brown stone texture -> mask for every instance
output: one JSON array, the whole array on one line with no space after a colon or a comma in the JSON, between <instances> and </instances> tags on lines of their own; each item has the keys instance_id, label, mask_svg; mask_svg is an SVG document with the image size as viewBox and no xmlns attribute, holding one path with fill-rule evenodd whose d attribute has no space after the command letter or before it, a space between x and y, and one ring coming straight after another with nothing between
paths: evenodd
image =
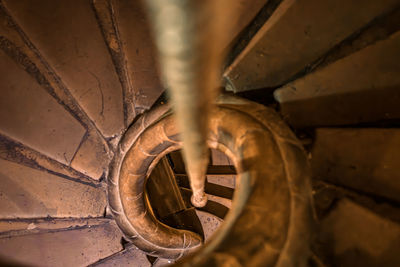
<instances>
[{"instance_id":1,"label":"brown stone texture","mask_svg":"<svg viewBox=\"0 0 400 267\"><path fill-rule=\"evenodd\" d=\"M191 192L180 152L170 153L174 174L168 166L170 186L166 186L165 171L154 169L156 190L143 192L148 163L163 144L179 144L176 129L169 135L170 127L153 128L152 124L167 120L165 114L147 115L135 121L136 115L152 107L164 91L158 68L158 57L143 1L129 0L18 0L0 0L0 265L19 264L31 266L165 266L175 261L159 258L151 264L145 253L127 241L141 239L145 250L154 256L160 248L168 250L172 232L184 229L204 235L206 242L213 242L212 235L223 222L235 218L226 237L221 234L212 254L199 254L198 266L251 266L296 265L298 259L307 260L309 229L316 236L313 245L315 266L398 266L400 261L400 179L399 162L400 132L397 128L400 117L400 2L396 0L317 1L313 0L231 0L220 16L235 14L228 23L235 28L223 48L235 48L225 75L229 88L251 98L249 90L262 88L262 97L271 98L273 89L281 114L254 103L227 97L214 115L211 138L218 138L228 150L233 149L240 166L237 183L233 161L217 149L212 149L205 190L210 201L202 210L195 210L190 202ZM106 182L111 189L118 184L110 179L110 162L126 144L118 145L124 132L133 120L139 135L149 128L156 134L136 143L127 172L130 182L124 192L139 191L122 199L124 207L118 210L107 204ZM304 127L313 136L306 140L314 180L313 202L308 182L307 160L301 144L281 119L280 114L301 136ZM135 230L124 236L114 220L125 213L126 203L137 203L130 211L141 210L131 221L118 221L122 228L137 223ZM148 240L136 232L139 225L147 236L164 237L162 245L149 246ZM176 250L186 249L194 244L186 233ZM193 216L204 227L198 232L189 216ZM313 208L320 225L313 225ZM390 128L374 128L390 122ZM154 147L156 139L163 141L161 146ZM165 224L177 229L165 231ZM168 200L173 195L178 201Z\"/></svg>"},{"instance_id":2,"label":"brown stone texture","mask_svg":"<svg viewBox=\"0 0 400 267\"><path fill-rule=\"evenodd\" d=\"M149 23L145 13L145 8L141 1L136 1L123 0L119 1L115 1L115 8L114 6L116 20L120 33L120 37L127 61L127 67L132 85L136 108L143 109L149 109L154 103L164 90L160 80L160 75L158 69L157 52L154 41L152 37Z\"/></svg>"},{"instance_id":3,"label":"brown stone texture","mask_svg":"<svg viewBox=\"0 0 400 267\"><path fill-rule=\"evenodd\" d=\"M222 224L223 220L214 215L211 214L207 212L197 210L196 213L199 218L203 228L205 241L206 243L212 236L212 235L219 227Z\"/></svg>"},{"instance_id":4,"label":"brown stone texture","mask_svg":"<svg viewBox=\"0 0 400 267\"><path fill-rule=\"evenodd\" d=\"M293 76L304 69L307 65L315 61L330 49L378 16L387 12L398 4L398 0L386 0L377 2L373 0L341 1L332 0L328 1L308 0L302 1L284 0L258 32L243 51L227 69L224 75L231 83L232 88L235 92L239 92L254 89L276 87L286 82Z\"/></svg>"},{"instance_id":5,"label":"brown stone texture","mask_svg":"<svg viewBox=\"0 0 400 267\"><path fill-rule=\"evenodd\" d=\"M154 262L152 266L153 267L160 267L171 266L176 262L173 260L159 258L157 258Z\"/></svg>"},{"instance_id":6,"label":"brown stone texture","mask_svg":"<svg viewBox=\"0 0 400 267\"><path fill-rule=\"evenodd\" d=\"M98 225L79 227L68 231L61 229L57 231L37 234L35 235L24 235L7 238L0 238L0 257L21 264L39 266L86 266L121 250L122 246L120 242L122 236L120 231L114 222L109 222Z\"/></svg>"},{"instance_id":7,"label":"brown stone texture","mask_svg":"<svg viewBox=\"0 0 400 267\"><path fill-rule=\"evenodd\" d=\"M80 147L88 147L84 144L87 140L98 144L90 148L92 149L86 149L84 157L78 155L78 157L72 160L74 165L80 170L85 169L85 173L95 179L99 179L104 170L108 165L108 160L94 160L98 158L102 159L107 158L109 153L107 145L93 122L82 109L77 100L73 97L60 79L54 72L54 71L27 38L6 9L0 6L0 29L1 35L0 46L4 51L20 68L25 70L27 74L21 74L18 78L27 77L26 79L30 80L29 84L34 87L33 81L40 85L55 101L62 105L61 109L68 111L80 124L86 128L87 132ZM53 143L46 146L46 152L51 151ZM92 165L85 166L89 161ZM31 77L29 79L28 73Z\"/></svg>"},{"instance_id":8,"label":"brown stone texture","mask_svg":"<svg viewBox=\"0 0 400 267\"><path fill-rule=\"evenodd\" d=\"M219 203L220 204L228 208L231 208L232 204L232 200L230 199L225 198L216 196L214 195L207 194L206 193L208 200Z\"/></svg>"},{"instance_id":9,"label":"brown stone texture","mask_svg":"<svg viewBox=\"0 0 400 267\"><path fill-rule=\"evenodd\" d=\"M378 42L333 63L285 86L275 92L275 98L280 102L283 115L291 124L297 127L352 124L400 118L400 110L398 104L400 100L400 74L400 32L396 32L388 38Z\"/></svg>"},{"instance_id":10,"label":"brown stone texture","mask_svg":"<svg viewBox=\"0 0 400 267\"><path fill-rule=\"evenodd\" d=\"M22 144L3 135L0 135L0 158L10 161L15 162L22 165L40 170L46 171L51 173L57 175L89 184L95 185L99 185L98 181L96 181L85 175L68 166L63 164L40 153Z\"/></svg>"},{"instance_id":11,"label":"brown stone texture","mask_svg":"<svg viewBox=\"0 0 400 267\"><path fill-rule=\"evenodd\" d=\"M123 99L123 108L125 125L131 124L137 113L135 106L135 102L132 85L131 78L128 73L125 52L123 48L115 16L114 7L115 1L107 0L92 0L93 6L98 23L112 59L117 74L121 83Z\"/></svg>"},{"instance_id":12,"label":"brown stone texture","mask_svg":"<svg viewBox=\"0 0 400 267\"><path fill-rule=\"evenodd\" d=\"M7 237L41 233L54 231L55 230L71 228L81 227L89 225L93 226L102 224L110 222L110 218L52 218L48 217L46 218L20 219L4 219L0 220L0 237Z\"/></svg>"},{"instance_id":13,"label":"brown stone texture","mask_svg":"<svg viewBox=\"0 0 400 267\"><path fill-rule=\"evenodd\" d=\"M75 155L74 159L71 163L71 167L79 171L84 174L89 176L95 179L100 179L103 174L107 170L109 162L111 161L112 155L105 141L101 139L99 135L93 134L95 135L88 135L83 139L81 144Z\"/></svg>"},{"instance_id":14,"label":"brown stone texture","mask_svg":"<svg viewBox=\"0 0 400 267\"><path fill-rule=\"evenodd\" d=\"M45 217L49 216L54 217L98 217L103 215L106 205L106 198L104 190L100 187L96 188L85 184L74 182L70 180L52 175L46 172L33 169L4 160L0 160L0 173L1 177L0 190L0 202L2 203L0 213L0 218L30 218Z\"/></svg>"},{"instance_id":15,"label":"brown stone texture","mask_svg":"<svg viewBox=\"0 0 400 267\"><path fill-rule=\"evenodd\" d=\"M222 186L231 188L235 188L236 180L236 175L224 175L220 174L222 175L207 175L207 182L214 184L217 184Z\"/></svg>"},{"instance_id":16,"label":"brown stone texture","mask_svg":"<svg viewBox=\"0 0 400 267\"><path fill-rule=\"evenodd\" d=\"M400 261L400 229L399 225L382 217L378 216L367 209L344 198L338 203L336 207L321 223L321 232L318 238L318 243L326 247L324 258L325 261L329 262L330 266L341 266L345 267L350 266L364 266L368 267L377 266L397 266Z\"/></svg>"},{"instance_id":17,"label":"brown stone texture","mask_svg":"<svg viewBox=\"0 0 400 267\"><path fill-rule=\"evenodd\" d=\"M46 60L54 69L74 97L105 136L112 136L118 134L124 128L122 101L122 92L120 84L103 38L95 17L90 1L71 1L67 0L59 1L43 0L39 5L32 1L4 1L11 14Z\"/></svg>"},{"instance_id":18,"label":"brown stone texture","mask_svg":"<svg viewBox=\"0 0 400 267\"><path fill-rule=\"evenodd\" d=\"M254 18L260 10L269 0L233 0L228 2L230 3L225 8L233 10L234 15L229 22L233 24L233 28L232 32L231 37L228 41L227 46L233 43L235 39L250 23ZM229 13L229 11L225 13Z\"/></svg>"},{"instance_id":19,"label":"brown stone texture","mask_svg":"<svg viewBox=\"0 0 400 267\"><path fill-rule=\"evenodd\" d=\"M124 266L147 267L155 266L151 264L147 258L145 253L140 250L136 247L132 245L122 251L115 254L93 265L93 266L100 267L109 267L116 266L114 267Z\"/></svg>"},{"instance_id":20,"label":"brown stone texture","mask_svg":"<svg viewBox=\"0 0 400 267\"><path fill-rule=\"evenodd\" d=\"M233 165L233 164L232 160L228 157L222 152L218 150L212 149L211 150L211 161L212 165Z\"/></svg>"},{"instance_id":21,"label":"brown stone texture","mask_svg":"<svg viewBox=\"0 0 400 267\"><path fill-rule=\"evenodd\" d=\"M60 162L65 164L69 164L75 153L85 132L85 128L61 106L22 69L4 53L0 50L0 71L1 75L0 84L1 89L0 106L0 132Z\"/></svg>"},{"instance_id":22,"label":"brown stone texture","mask_svg":"<svg viewBox=\"0 0 400 267\"><path fill-rule=\"evenodd\" d=\"M210 183L220 185L225 187L234 188L235 188L236 180L236 175L229 175L225 174L217 175L208 174L207 177L207 182ZM221 151L215 149L211 149L211 160L210 164L214 166L233 166L233 161Z\"/></svg>"},{"instance_id":23,"label":"brown stone texture","mask_svg":"<svg viewBox=\"0 0 400 267\"><path fill-rule=\"evenodd\" d=\"M311 151L312 158L311 161L313 176L316 179L320 179L379 196L398 201L400 201L400 176L399 167L400 150L398 149L400 145L400 131L397 129L381 129L377 128L359 129L347 129L324 128L316 130L316 135L315 142Z\"/></svg>"}]
</instances>

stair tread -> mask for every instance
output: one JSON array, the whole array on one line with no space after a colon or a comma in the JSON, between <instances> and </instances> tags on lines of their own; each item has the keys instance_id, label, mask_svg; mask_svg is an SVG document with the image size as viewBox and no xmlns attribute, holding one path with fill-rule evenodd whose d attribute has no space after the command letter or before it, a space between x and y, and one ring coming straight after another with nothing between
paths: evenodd
<instances>
[{"instance_id":1,"label":"stair tread","mask_svg":"<svg viewBox=\"0 0 400 267\"><path fill-rule=\"evenodd\" d=\"M93 11L90 2L86 1L71 2L66 0L57 2L44 0L40 5L34 4L27 1L5 1L5 5L9 9L11 14L35 46L65 84L75 98L105 136L112 136L120 132L124 126L123 115L122 92L120 84Z\"/></svg>"},{"instance_id":2,"label":"stair tread","mask_svg":"<svg viewBox=\"0 0 400 267\"><path fill-rule=\"evenodd\" d=\"M341 185L378 196L384 197L400 202L400 172L398 165L400 154L400 129L366 128L321 128L316 130L314 143L311 152L312 157L311 162L312 170L314 179L319 179L331 182L335 184Z\"/></svg>"},{"instance_id":3,"label":"stair tread","mask_svg":"<svg viewBox=\"0 0 400 267\"><path fill-rule=\"evenodd\" d=\"M236 59L227 69L223 75L229 80L234 93L255 89L276 87L283 84L340 42L378 16L387 12L399 3L395 0L375 1L324 1L310 0L302 1L284 0L278 7L273 14L253 38L248 45Z\"/></svg>"},{"instance_id":4,"label":"stair tread","mask_svg":"<svg viewBox=\"0 0 400 267\"><path fill-rule=\"evenodd\" d=\"M268 0L249 0L245 1L237 0L233 1L231 0L226 2L230 3L224 8L232 10L232 12L227 12L225 13L231 16L230 21L233 27L231 37L226 45L226 48L232 42L233 42L238 35L247 27L256 16L258 12L262 9L265 4L269 2ZM233 13L233 17L231 14Z\"/></svg>"},{"instance_id":5,"label":"stair tread","mask_svg":"<svg viewBox=\"0 0 400 267\"><path fill-rule=\"evenodd\" d=\"M99 185L99 182L68 166L48 157L47 156L20 143L10 138L0 134L0 158L26 166L35 169L46 171L53 174L63 177L67 177L72 180L76 180L80 182L97 186ZM73 163L76 158L73 160Z\"/></svg>"},{"instance_id":6,"label":"stair tread","mask_svg":"<svg viewBox=\"0 0 400 267\"><path fill-rule=\"evenodd\" d=\"M83 139L79 148L76 152L73 160L71 163L71 167L84 174L89 176L94 179L99 180L107 170L112 156L106 143L99 135L95 134L87 134Z\"/></svg>"},{"instance_id":7,"label":"stair tread","mask_svg":"<svg viewBox=\"0 0 400 267\"><path fill-rule=\"evenodd\" d=\"M114 2L115 18L118 25L120 37L127 62L127 69L134 92L135 106L142 109L149 109L164 91L164 87L161 83L158 67L157 52L151 33L150 25L147 19L143 5L138 1L120 1Z\"/></svg>"},{"instance_id":8,"label":"stair tread","mask_svg":"<svg viewBox=\"0 0 400 267\"><path fill-rule=\"evenodd\" d=\"M392 87L397 87L400 83L400 78L398 74L400 70L399 56L400 50L400 30L385 40L380 41L346 57L335 62L320 70L310 74L283 87L276 92L276 97L282 103L336 94L354 92L368 90L377 90Z\"/></svg>"},{"instance_id":9,"label":"stair tread","mask_svg":"<svg viewBox=\"0 0 400 267\"><path fill-rule=\"evenodd\" d=\"M211 238L213 233L220 227L223 222L223 219L219 218L216 216L208 212L196 210L196 213L202 225L204 232L204 241L207 242Z\"/></svg>"},{"instance_id":10,"label":"stair tread","mask_svg":"<svg viewBox=\"0 0 400 267\"><path fill-rule=\"evenodd\" d=\"M43 171L36 170L19 164L0 159L0 168L2 184L0 184L2 209L0 211L0 218L30 218L45 217L49 216L54 217L86 217L90 216L95 217L103 216L107 201L103 187L95 187L62 178Z\"/></svg>"},{"instance_id":11,"label":"stair tread","mask_svg":"<svg viewBox=\"0 0 400 267\"><path fill-rule=\"evenodd\" d=\"M0 72L2 76L0 83L2 90L0 100L0 131L4 134L60 162L68 165L71 161L75 153L86 130L78 121L60 105L45 91L22 69L0 50Z\"/></svg>"},{"instance_id":12,"label":"stair tread","mask_svg":"<svg viewBox=\"0 0 400 267\"><path fill-rule=\"evenodd\" d=\"M14 77L16 82L21 79L20 83L29 82L29 87L36 88L37 84L57 102L62 106L57 109L69 112L87 131L86 135L84 136L78 149L79 154L75 151L76 158L72 158L71 164L81 171L85 170L85 173L95 179L99 179L108 165L108 146L92 121L79 105L45 60L38 55L37 52L13 19L9 15L7 10L0 6L0 31L2 36L0 44L5 53L22 69L30 76L24 74ZM64 139L56 144L49 142L46 146L46 151L53 151L55 147L68 141L70 139ZM45 96L37 102L43 104L43 108L47 107L41 102L49 97ZM90 149L86 149L88 145L85 143L96 143ZM20 101L30 101L28 96L22 97ZM52 127L56 126L62 122L62 116ZM47 169L53 169L54 165L50 166L47 163ZM81 157L82 152L85 148L85 155ZM33 119L39 120L32 113ZM24 131L29 129L21 126ZM74 149L73 144L68 149ZM13 68L13 63L8 65ZM46 128L41 130L46 133ZM24 153L28 149L24 148ZM38 164L42 166L42 161ZM16 138L14 135L9 137ZM62 157L61 161L66 158ZM24 106L21 110L25 110ZM10 154L10 150L6 153ZM32 77L29 81L29 76ZM56 171L59 172L59 167ZM89 165L85 164L92 163Z\"/></svg>"},{"instance_id":13,"label":"stair tread","mask_svg":"<svg viewBox=\"0 0 400 267\"><path fill-rule=\"evenodd\" d=\"M147 267L151 267L152 265L148 260L146 256L146 254L136 247L132 245L122 251L115 254L111 256L92 265L93 266L99 267L124 266Z\"/></svg>"},{"instance_id":14,"label":"stair tread","mask_svg":"<svg viewBox=\"0 0 400 267\"><path fill-rule=\"evenodd\" d=\"M400 78L398 74L400 70L400 32L396 32L387 39L378 42L333 63L285 86L275 92L275 98L280 102L281 112L288 122L297 127L303 127L358 124L358 123L373 122L400 118L400 110L398 106L400 99Z\"/></svg>"},{"instance_id":15,"label":"stair tread","mask_svg":"<svg viewBox=\"0 0 400 267\"><path fill-rule=\"evenodd\" d=\"M120 242L122 235L118 227L114 222L99 225L87 226L80 228L62 231L20 236L8 238L0 238L0 255L4 258L24 265L57 266L61 263L67 266L86 266L110 255L122 250L122 246Z\"/></svg>"},{"instance_id":16,"label":"stair tread","mask_svg":"<svg viewBox=\"0 0 400 267\"><path fill-rule=\"evenodd\" d=\"M0 238L5 237L10 237L43 233L49 232L60 231L70 228L75 228L89 225L93 226L108 223L112 220L108 218L52 218L49 217L45 218L41 218L19 219L21 218L13 219L0 219Z\"/></svg>"},{"instance_id":17,"label":"stair tread","mask_svg":"<svg viewBox=\"0 0 400 267\"><path fill-rule=\"evenodd\" d=\"M400 226L379 216L347 199L342 199L337 203L336 207L326 218L321 221L321 232L318 238L318 244L320 247L320 253L324 254L325 261L337 266L354 266L355 262L359 266L396 266L400 260Z\"/></svg>"}]
</instances>

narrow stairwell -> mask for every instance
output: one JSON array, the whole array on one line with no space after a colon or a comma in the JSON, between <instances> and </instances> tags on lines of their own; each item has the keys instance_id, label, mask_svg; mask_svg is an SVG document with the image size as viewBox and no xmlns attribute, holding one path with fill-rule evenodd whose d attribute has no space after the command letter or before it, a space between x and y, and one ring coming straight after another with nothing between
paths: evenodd
<instances>
[{"instance_id":1,"label":"narrow stairwell","mask_svg":"<svg viewBox=\"0 0 400 267\"><path fill-rule=\"evenodd\" d=\"M131 243L114 220L108 203L107 186L111 165L123 137L129 127L133 127L147 111L166 104L168 97L160 77L157 53L144 6L140 1L116 0L39 0L0 0L0 265L30 266L165 266L176 261L147 255ZM308 266L398 266L400 259L400 24L400 2L396 0L369 1L261 0L244 1L234 0L229 8L237 10L237 16L231 19L237 25L226 47L229 52L223 76L225 93L246 98L276 110L304 146L311 166L315 224L311 230L313 238ZM195 209L190 202L190 188L180 152L171 152L163 160L165 166L152 173L146 186L149 202L157 219L170 227L194 231L208 241L223 223L235 199L237 184L233 160L213 148L207 176L206 192L210 201L203 209ZM254 259L248 254L248 261L239 263L244 266L266 265L270 259Z\"/></svg>"}]
</instances>

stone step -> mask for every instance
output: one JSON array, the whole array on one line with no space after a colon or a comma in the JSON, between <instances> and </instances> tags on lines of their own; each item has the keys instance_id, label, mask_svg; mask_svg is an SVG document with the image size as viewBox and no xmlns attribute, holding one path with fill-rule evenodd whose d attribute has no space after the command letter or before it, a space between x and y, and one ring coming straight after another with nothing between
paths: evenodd
<instances>
[{"instance_id":1,"label":"stone step","mask_svg":"<svg viewBox=\"0 0 400 267\"><path fill-rule=\"evenodd\" d=\"M0 73L2 73L2 78L0 81L1 92L0 103L0 132L64 164L69 165L75 154L86 131L86 129L53 98L45 91L22 69L2 51L0 49Z\"/></svg>"},{"instance_id":2,"label":"stone step","mask_svg":"<svg viewBox=\"0 0 400 267\"><path fill-rule=\"evenodd\" d=\"M103 216L107 204L105 190L101 187L97 187L53 175L47 172L33 169L15 163L0 159L0 174L1 178L0 189L0 202L2 203L0 211L0 218L5 218L9 219L16 218L34 218L57 217L99 217Z\"/></svg>"},{"instance_id":3,"label":"stone step","mask_svg":"<svg viewBox=\"0 0 400 267\"><path fill-rule=\"evenodd\" d=\"M223 219L220 218L208 212L197 210L196 209L196 213L202 225L204 232L204 242L205 242L209 241L212 236L215 232L221 225L223 223Z\"/></svg>"},{"instance_id":4,"label":"stone step","mask_svg":"<svg viewBox=\"0 0 400 267\"><path fill-rule=\"evenodd\" d=\"M116 266L114 267L125 266L145 267L149 267L153 266L149 261L146 256L146 254L133 245L132 245L121 251L106 258L98 262L91 265L89 266L104 267L109 267Z\"/></svg>"},{"instance_id":5,"label":"stone step","mask_svg":"<svg viewBox=\"0 0 400 267\"><path fill-rule=\"evenodd\" d=\"M33 147L53 159L66 162L78 170L95 179L99 179L107 168L110 158L110 153L108 145L94 124L49 65L43 58L12 18L4 6L0 4L0 31L1 35L0 42L0 47L10 59L5 58L2 73L8 73L3 77L14 80L2 87L10 93L1 96L8 106L14 102L24 104L14 113L9 115L8 120L18 122L21 115L30 113L31 120L40 120L31 130L26 123L17 126L22 132L26 132L31 137L37 137L33 131L45 133L54 128L66 127L63 117L70 116L74 122L86 132L85 136L75 137L80 133L72 127L67 127L68 137L60 140L54 144L51 142L56 134L52 133L53 137L44 135L32 140L21 140L25 145ZM45 113L39 115L34 109L28 110L36 103L39 109L45 110L47 105L54 106L61 105L50 110L58 116L58 120L49 120L48 116L41 118ZM60 151L62 157L52 154L59 146L74 140L79 146L69 144L67 150L74 150L72 156ZM36 142L43 141L44 137L48 139L40 150ZM25 90L29 89L28 94L17 95ZM18 139L18 135L14 136L11 132L9 137ZM58 113L70 113L70 115L62 115ZM7 96L13 97L18 99L8 99ZM14 91L10 85L17 87ZM35 100L31 99L32 92L36 93L32 96ZM6 116L13 109L9 109ZM15 63L10 62L11 58ZM53 104L47 102L55 102Z\"/></svg>"},{"instance_id":6,"label":"stone step","mask_svg":"<svg viewBox=\"0 0 400 267\"><path fill-rule=\"evenodd\" d=\"M351 188L339 185L335 185L329 182L320 180L313 180L313 193L314 205L317 217L319 220L323 219L326 215L334 209L338 201L344 198L348 199L376 214L376 215L389 220L400 225L400 210L394 201L360 191L352 189Z\"/></svg>"},{"instance_id":7,"label":"stone step","mask_svg":"<svg viewBox=\"0 0 400 267\"><path fill-rule=\"evenodd\" d=\"M127 67L125 52L122 45L118 28L118 24L116 22L114 8L113 6L114 2L109 0L93 0L93 7L96 14L96 17L113 62L122 87L123 104L124 120L126 125L130 125L136 116L137 114L136 106L132 85L131 78L128 72Z\"/></svg>"},{"instance_id":8,"label":"stone step","mask_svg":"<svg viewBox=\"0 0 400 267\"><path fill-rule=\"evenodd\" d=\"M55 71L59 78L66 86L76 100L89 116L105 137L110 137L120 133L124 127L123 104L122 91L120 83L97 21L90 1L83 1L73 2L66 0L59 1L43 0L40 5L27 1L4 1L4 5L9 11L11 15L35 46L43 57Z\"/></svg>"},{"instance_id":9,"label":"stone step","mask_svg":"<svg viewBox=\"0 0 400 267\"><path fill-rule=\"evenodd\" d=\"M71 163L71 167L84 174L94 179L99 180L107 173L109 165L113 155L108 143L97 134L93 131L89 131L83 138L79 147L75 154L75 156Z\"/></svg>"},{"instance_id":10,"label":"stone step","mask_svg":"<svg viewBox=\"0 0 400 267\"><path fill-rule=\"evenodd\" d=\"M281 112L288 123L295 127L309 127L343 125L351 125L363 123L373 123L383 121L395 120L400 118L400 110L398 106L400 99L400 78L398 74L400 70L400 30L385 40L380 41L312 73L285 86L275 92L275 98L280 104Z\"/></svg>"},{"instance_id":11,"label":"stone step","mask_svg":"<svg viewBox=\"0 0 400 267\"><path fill-rule=\"evenodd\" d=\"M372 1L374 0L340 1L331 0L327 1L307 0L302 1L284 0L253 38L248 45L225 71L224 76L228 82L227 88L236 92L240 92L263 88L275 88L284 84L297 74L301 72L309 65L325 54L329 50L376 18L390 11L399 4L399 0Z\"/></svg>"},{"instance_id":12,"label":"stone step","mask_svg":"<svg viewBox=\"0 0 400 267\"><path fill-rule=\"evenodd\" d=\"M157 52L154 41L151 35L151 31L145 8L140 1L114 1L113 5L115 20L119 30L119 35L123 51L126 58L126 65L132 91L132 95L135 105L139 112L150 108L164 91L164 87L161 83L159 69L158 70Z\"/></svg>"},{"instance_id":13,"label":"stone step","mask_svg":"<svg viewBox=\"0 0 400 267\"><path fill-rule=\"evenodd\" d=\"M89 225L73 228L61 229L51 232L42 233L0 238L0 255L2 259L6 259L11 263L33 266L60 266L61 263L64 266L86 266L99 260L107 257L123 249L121 242L122 235L117 225L113 222L107 222L101 224Z\"/></svg>"},{"instance_id":14,"label":"stone step","mask_svg":"<svg viewBox=\"0 0 400 267\"><path fill-rule=\"evenodd\" d=\"M400 261L400 225L392 222L347 199L343 199L338 202L334 208L320 223L320 232L315 247L322 261L332 266L364 266L368 267L377 266L397 266Z\"/></svg>"},{"instance_id":15,"label":"stone step","mask_svg":"<svg viewBox=\"0 0 400 267\"><path fill-rule=\"evenodd\" d=\"M9 161L13 162L35 169L43 171L62 177L66 179L75 180L82 183L95 186L99 186L100 185L99 181L95 180L72 168L46 156L12 139L0 134L0 158Z\"/></svg>"},{"instance_id":16,"label":"stone step","mask_svg":"<svg viewBox=\"0 0 400 267\"><path fill-rule=\"evenodd\" d=\"M150 108L165 89L161 82L156 49L145 7L140 1L114 1L113 6L115 19L118 29L123 51L126 58L127 64L126 64L132 89L132 95L135 100L136 109L146 109ZM228 48L243 29L247 26L260 10L267 0L255 0L243 2L239 0L234 1L229 1L229 5L225 7L224 14L232 14L228 21L233 25L231 37L223 47Z\"/></svg>"},{"instance_id":17,"label":"stone step","mask_svg":"<svg viewBox=\"0 0 400 267\"><path fill-rule=\"evenodd\" d=\"M390 201L400 203L400 172L399 168L400 150L400 130L393 128L389 129L369 128L321 128L316 130L315 135L315 140L311 150L311 161L312 171L314 179L327 181L333 184L339 185L376 196L382 197Z\"/></svg>"},{"instance_id":18,"label":"stone step","mask_svg":"<svg viewBox=\"0 0 400 267\"><path fill-rule=\"evenodd\" d=\"M13 237L17 236L28 235L51 232L62 230L69 228L74 228L86 226L88 225L95 226L110 222L112 220L109 218L44 218L24 219L19 218L15 219L0 219L0 238L7 237Z\"/></svg>"},{"instance_id":19,"label":"stone step","mask_svg":"<svg viewBox=\"0 0 400 267\"><path fill-rule=\"evenodd\" d=\"M236 38L240 38L242 34L244 35L248 34L246 30L254 21L261 11L262 13L265 6L271 1L267 0L249 0L245 1L239 0L227 0L226 3L224 12L220 15L229 16L229 22L231 23L232 31L231 37L227 41L226 47L233 44Z\"/></svg>"}]
</instances>

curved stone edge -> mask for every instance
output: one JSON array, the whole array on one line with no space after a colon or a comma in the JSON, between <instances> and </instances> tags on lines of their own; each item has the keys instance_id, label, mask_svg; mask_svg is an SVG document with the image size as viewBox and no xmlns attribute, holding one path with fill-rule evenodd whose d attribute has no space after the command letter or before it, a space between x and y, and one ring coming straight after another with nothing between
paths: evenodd
<instances>
[{"instance_id":1,"label":"curved stone edge","mask_svg":"<svg viewBox=\"0 0 400 267\"><path fill-rule=\"evenodd\" d=\"M180 230L186 240L186 235L193 240L199 240L191 245L185 244L185 241L181 244L180 248L175 248L163 247L142 237L141 233L137 231L125 214L119 191L119 177L122 163L128 151L148 127L155 124L157 121L170 114L170 107L167 105L162 105L141 115L125 134L117 148L114 158L111 164L109 176L107 180L108 188L107 193L110 209L118 225L123 232L125 237L146 253L153 256L175 259L183 256L190 250L195 248L201 245L201 238L192 232Z\"/></svg>"},{"instance_id":2,"label":"curved stone edge","mask_svg":"<svg viewBox=\"0 0 400 267\"><path fill-rule=\"evenodd\" d=\"M219 106L246 114L255 119L267 129L272 134L274 139L280 150L280 157L284 163L287 180L290 189L291 201L291 212L290 223L288 231L288 237L277 262L277 266L289 266L294 265L298 259L304 258L308 250L308 243L310 239L309 229L312 224L312 210L311 187L309 181L308 163L305 154L301 145L294 135L273 110L252 102L234 97L225 97L218 101ZM120 153L125 154L135 141L143 132L148 126L153 124L168 114L169 107L165 105L143 115L128 131L118 148L118 152L113 163L110 177L118 177L120 165L121 157ZM173 258L183 256L182 251L177 255L167 248L160 252L160 247L155 247L145 240L137 239L137 234L133 230L133 237L128 237L150 254ZM128 228L131 226L127 220L121 219L121 209L111 209L115 217L121 228ZM118 206L120 200L110 197L110 206ZM109 178L109 189L117 186L114 180ZM226 152L227 148L219 147L219 149ZM290 166L288 162L295 163Z\"/></svg>"}]
</instances>

